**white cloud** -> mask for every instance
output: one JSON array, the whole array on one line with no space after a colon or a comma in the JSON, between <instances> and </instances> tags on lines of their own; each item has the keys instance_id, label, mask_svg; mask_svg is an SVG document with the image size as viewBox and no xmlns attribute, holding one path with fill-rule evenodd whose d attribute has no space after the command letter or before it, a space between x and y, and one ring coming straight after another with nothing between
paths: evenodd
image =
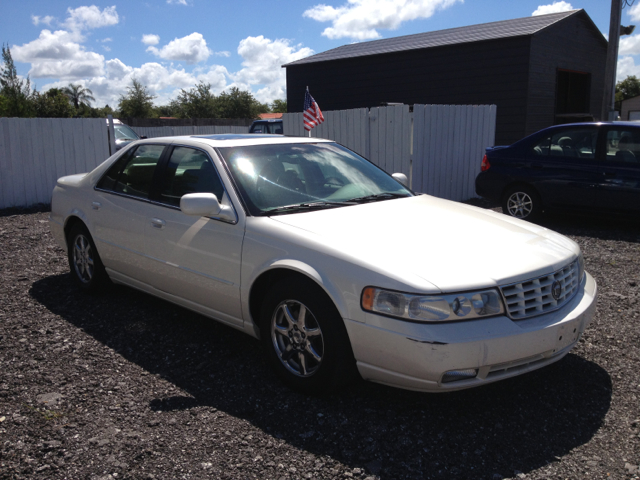
<instances>
[{"instance_id":1,"label":"white cloud","mask_svg":"<svg viewBox=\"0 0 640 480\"><path fill-rule=\"evenodd\" d=\"M106 62L107 79L108 78L115 80L121 79L132 72L133 72L133 68L126 65L118 59L114 59Z\"/></svg>"},{"instance_id":2,"label":"white cloud","mask_svg":"<svg viewBox=\"0 0 640 480\"><path fill-rule=\"evenodd\" d=\"M226 51L222 51L218 52L214 52L213 55L217 56L226 57L230 57L230 52Z\"/></svg>"},{"instance_id":3,"label":"white cloud","mask_svg":"<svg viewBox=\"0 0 640 480\"><path fill-rule=\"evenodd\" d=\"M160 38L158 35L152 34L143 34L141 42L147 45L156 45L160 42Z\"/></svg>"},{"instance_id":4,"label":"white cloud","mask_svg":"<svg viewBox=\"0 0 640 480\"><path fill-rule=\"evenodd\" d=\"M46 16L42 17L33 15L31 16L32 22L36 26L40 24L50 25L53 20L54 22L55 18L51 16Z\"/></svg>"},{"instance_id":5,"label":"white cloud","mask_svg":"<svg viewBox=\"0 0 640 480\"><path fill-rule=\"evenodd\" d=\"M97 40L102 43L110 42L114 41L112 39L107 37L108 38L101 39L103 40Z\"/></svg>"},{"instance_id":6,"label":"white cloud","mask_svg":"<svg viewBox=\"0 0 640 480\"><path fill-rule=\"evenodd\" d=\"M104 57L96 53L86 51L84 47L77 42L78 35L61 30L53 32L46 30L42 30L38 39L21 46L12 46L12 57L19 62L27 62L32 64L29 74L34 78L50 77L70 80L101 75L104 73Z\"/></svg>"},{"instance_id":7,"label":"white cloud","mask_svg":"<svg viewBox=\"0 0 640 480\"><path fill-rule=\"evenodd\" d=\"M269 102L279 98L285 98L286 84L286 72L281 65L312 55L315 51L299 45L291 46L289 41L282 39L272 40L260 36L256 37L248 37L242 40L238 47L238 52L243 58L243 68L231 76L239 88L249 89L249 85L265 85L254 94L260 102Z\"/></svg>"},{"instance_id":8,"label":"white cloud","mask_svg":"<svg viewBox=\"0 0 640 480\"><path fill-rule=\"evenodd\" d=\"M630 56L620 57L617 64L617 73L616 82L624 79L628 76L633 75L640 78L640 66L636 65L633 57Z\"/></svg>"},{"instance_id":9,"label":"white cloud","mask_svg":"<svg viewBox=\"0 0 640 480\"><path fill-rule=\"evenodd\" d=\"M436 11L445 9L464 0L348 0L347 4L336 8L322 4L317 5L305 11L302 16L321 22L332 22L332 26L325 29L321 34L331 39L349 37L358 40L368 40L381 37L377 29L396 30L403 22L431 17Z\"/></svg>"},{"instance_id":10,"label":"white cloud","mask_svg":"<svg viewBox=\"0 0 640 480\"><path fill-rule=\"evenodd\" d=\"M563 1L557 1L552 4L544 5L540 5L532 14L532 16L544 15L547 14L563 12L574 10L574 7L570 3Z\"/></svg>"},{"instance_id":11,"label":"white cloud","mask_svg":"<svg viewBox=\"0 0 640 480\"><path fill-rule=\"evenodd\" d=\"M640 54L640 35L634 35L630 36L624 36L620 38L619 45L619 56L628 55L636 55Z\"/></svg>"},{"instance_id":12,"label":"white cloud","mask_svg":"<svg viewBox=\"0 0 640 480\"><path fill-rule=\"evenodd\" d=\"M628 12L629 16L630 16L632 21L640 21L640 3L637 3L632 6Z\"/></svg>"},{"instance_id":13,"label":"white cloud","mask_svg":"<svg viewBox=\"0 0 640 480\"><path fill-rule=\"evenodd\" d=\"M170 4L176 4L183 5L187 6L188 5L187 0L167 0L167 3Z\"/></svg>"},{"instance_id":14,"label":"white cloud","mask_svg":"<svg viewBox=\"0 0 640 480\"><path fill-rule=\"evenodd\" d=\"M119 17L115 6L107 7L101 11L96 5L90 6L82 6L75 9L68 8L68 16L63 25L71 31L79 31L104 27L118 24Z\"/></svg>"},{"instance_id":15,"label":"white cloud","mask_svg":"<svg viewBox=\"0 0 640 480\"><path fill-rule=\"evenodd\" d=\"M206 60L212 53L207 46L206 42L200 33L195 32L182 38L176 38L160 49L153 46L148 47L147 50L155 55L167 60L184 61L188 64L194 64Z\"/></svg>"}]
</instances>

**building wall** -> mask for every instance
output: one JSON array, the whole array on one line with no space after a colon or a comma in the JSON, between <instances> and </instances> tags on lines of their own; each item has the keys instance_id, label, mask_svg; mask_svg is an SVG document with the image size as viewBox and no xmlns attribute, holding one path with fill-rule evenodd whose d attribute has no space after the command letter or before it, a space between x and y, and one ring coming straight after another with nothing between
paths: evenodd
<instances>
[{"instance_id":1,"label":"building wall","mask_svg":"<svg viewBox=\"0 0 640 480\"><path fill-rule=\"evenodd\" d=\"M636 96L628 99L621 102L622 103L621 108L620 119L626 121L631 120L630 115L631 111L634 113L634 117L637 116L640 111L640 96ZM636 118L633 119L636 120Z\"/></svg>"},{"instance_id":2,"label":"building wall","mask_svg":"<svg viewBox=\"0 0 640 480\"><path fill-rule=\"evenodd\" d=\"M586 14L572 16L547 28L532 37L530 59L530 77L527 110L527 121L525 131L527 135L555 124L556 84L557 69L561 69L590 73L590 90L589 113L596 119L600 120L604 87L604 74L606 61L607 45L599 31L595 30Z\"/></svg>"},{"instance_id":3,"label":"building wall","mask_svg":"<svg viewBox=\"0 0 640 480\"><path fill-rule=\"evenodd\" d=\"M591 73L590 111L597 117L601 107L606 55L606 42L584 13L570 17L532 36L525 36L441 47L298 65L287 67L287 91L289 113L302 111L305 87L309 86L310 92L323 110L337 110L378 106L383 102L398 102L408 104L497 104L496 144L510 144L540 129L554 124L555 106L556 72L558 68Z\"/></svg>"},{"instance_id":4,"label":"building wall","mask_svg":"<svg viewBox=\"0 0 640 480\"><path fill-rule=\"evenodd\" d=\"M307 86L322 110L339 110L378 106L383 102L397 102L411 105L420 104L497 105L496 144L508 144L523 137L525 129L525 116L528 86L528 54L530 46L528 37L513 38L442 47L299 65L287 67L287 96L289 112L299 112L303 109L304 91Z\"/></svg>"}]
</instances>

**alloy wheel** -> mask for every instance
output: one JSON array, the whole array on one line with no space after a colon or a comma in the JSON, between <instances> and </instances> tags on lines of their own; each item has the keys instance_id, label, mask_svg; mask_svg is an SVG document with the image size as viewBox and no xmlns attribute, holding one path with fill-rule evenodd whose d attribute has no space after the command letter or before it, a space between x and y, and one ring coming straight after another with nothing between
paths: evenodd
<instances>
[{"instance_id":1,"label":"alloy wheel","mask_svg":"<svg viewBox=\"0 0 640 480\"><path fill-rule=\"evenodd\" d=\"M94 272L94 262L92 248L88 238L81 234L78 234L75 238L73 246L73 263L75 272L79 280L85 284L91 282Z\"/></svg>"},{"instance_id":2,"label":"alloy wheel","mask_svg":"<svg viewBox=\"0 0 640 480\"><path fill-rule=\"evenodd\" d=\"M310 377L320 368L324 353L324 342L321 329L316 319L310 310L303 304L295 300L285 300L276 307L271 322L271 337L277 356L286 369L298 377Z\"/></svg>"},{"instance_id":3,"label":"alloy wheel","mask_svg":"<svg viewBox=\"0 0 640 480\"><path fill-rule=\"evenodd\" d=\"M531 215L534 207L532 199L530 195L525 192L518 191L520 192L514 192L509 198L507 202L507 206L508 212L511 216L518 218L525 218Z\"/></svg>"}]
</instances>

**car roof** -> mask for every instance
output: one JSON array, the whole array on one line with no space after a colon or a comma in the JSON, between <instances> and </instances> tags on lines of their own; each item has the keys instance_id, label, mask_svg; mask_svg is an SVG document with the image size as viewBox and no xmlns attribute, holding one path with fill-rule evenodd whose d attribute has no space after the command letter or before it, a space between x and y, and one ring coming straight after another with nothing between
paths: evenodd
<instances>
[{"instance_id":1,"label":"car roof","mask_svg":"<svg viewBox=\"0 0 640 480\"><path fill-rule=\"evenodd\" d=\"M612 121L610 122L580 122L554 125L541 130L542 131L549 129L556 129L566 127L596 126L619 125L631 126L640 127L640 121Z\"/></svg>"},{"instance_id":2,"label":"car roof","mask_svg":"<svg viewBox=\"0 0 640 480\"><path fill-rule=\"evenodd\" d=\"M336 143L330 140L312 137L300 137L279 135L241 134L218 134L216 135L199 135L185 136L157 137L139 141L138 143L162 143L189 144L193 145L206 144L212 147L230 147L260 145L269 145L299 143Z\"/></svg>"}]
</instances>

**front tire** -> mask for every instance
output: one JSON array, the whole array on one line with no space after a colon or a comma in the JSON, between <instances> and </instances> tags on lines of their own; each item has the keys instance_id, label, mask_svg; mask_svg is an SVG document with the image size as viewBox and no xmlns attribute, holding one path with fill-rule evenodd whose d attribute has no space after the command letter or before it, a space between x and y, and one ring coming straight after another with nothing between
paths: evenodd
<instances>
[{"instance_id":1,"label":"front tire","mask_svg":"<svg viewBox=\"0 0 640 480\"><path fill-rule=\"evenodd\" d=\"M502 208L504 214L517 218L529 221L534 221L540 218L542 211L542 204L539 195L531 188L527 186L518 186L508 190L503 197Z\"/></svg>"},{"instance_id":2,"label":"front tire","mask_svg":"<svg viewBox=\"0 0 640 480\"><path fill-rule=\"evenodd\" d=\"M72 277L77 286L88 292L95 292L108 283L108 277L100 258L92 238L87 229L83 224L77 223L71 229L67 237L68 253L68 259Z\"/></svg>"},{"instance_id":3,"label":"front tire","mask_svg":"<svg viewBox=\"0 0 640 480\"><path fill-rule=\"evenodd\" d=\"M282 280L273 286L267 295L261 310L261 338L268 361L278 376L289 388L308 394L321 394L328 393L346 384L356 376L355 362L343 319L330 299L315 283L305 278L296 277Z\"/></svg>"}]
</instances>

